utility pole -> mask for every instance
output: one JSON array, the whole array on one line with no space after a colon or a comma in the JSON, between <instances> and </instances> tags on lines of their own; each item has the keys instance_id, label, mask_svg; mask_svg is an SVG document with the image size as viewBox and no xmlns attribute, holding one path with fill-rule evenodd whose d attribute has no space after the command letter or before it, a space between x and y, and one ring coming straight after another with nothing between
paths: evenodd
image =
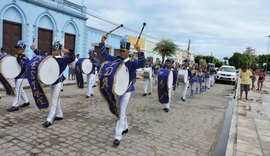
<instances>
[{"instance_id":1,"label":"utility pole","mask_svg":"<svg viewBox=\"0 0 270 156\"><path fill-rule=\"evenodd\" d=\"M190 40L189 38L187 50L189 51L190 49Z\"/></svg>"}]
</instances>

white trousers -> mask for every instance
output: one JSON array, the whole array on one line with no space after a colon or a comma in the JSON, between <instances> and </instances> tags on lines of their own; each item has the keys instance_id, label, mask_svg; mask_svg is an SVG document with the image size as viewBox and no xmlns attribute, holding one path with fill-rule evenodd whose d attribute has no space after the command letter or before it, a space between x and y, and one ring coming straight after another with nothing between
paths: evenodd
<instances>
[{"instance_id":1,"label":"white trousers","mask_svg":"<svg viewBox=\"0 0 270 156\"><path fill-rule=\"evenodd\" d=\"M210 75L210 78L205 78L206 88L209 89L210 87L210 83L211 79L210 81L211 77Z\"/></svg>"},{"instance_id":2,"label":"white trousers","mask_svg":"<svg viewBox=\"0 0 270 156\"><path fill-rule=\"evenodd\" d=\"M29 101L27 96L23 89L23 83L24 79L16 79L15 82L15 100L14 98L12 106L14 107L18 107L20 103L28 103Z\"/></svg>"},{"instance_id":3,"label":"white trousers","mask_svg":"<svg viewBox=\"0 0 270 156\"><path fill-rule=\"evenodd\" d=\"M61 108L60 99L60 95L62 82L60 82L56 84L51 86L51 91L50 89L51 97L51 106L49 114L47 118L47 122L48 120L51 124L52 122L55 117L59 117L63 118L63 113Z\"/></svg>"},{"instance_id":4,"label":"white trousers","mask_svg":"<svg viewBox=\"0 0 270 156\"><path fill-rule=\"evenodd\" d=\"M189 81L185 83L182 83L181 86L181 97L184 99L186 99L186 94L188 89Z\"/></svg>"},{"instance_id":5,"label":"white trousers","mask_svg":"<svg viewBox=\"0 0 270 156\"><path fill-rule=\"evenodd\" d=\"M172 91L172 87L168 89L169 99L168 103L166 103L164 104L165 108L166 108L170 109L171 97Z\"/></svg>"},{"instance_id":6,"label":"white trousers","mask_svg":"<svg viewBox=\"0 0 270 156\"><path fill-rule=\"evenodd\" d=\"M122 132L127 129L128 129L128 126L126 114L126 109L128 105L129 100L131 95L131 92L128 92L121 96L115 96L117 104L118 104L119 109L120 117L116 124L115 135L115 139L121 140L122 138Z\"/></svg>"},{"instance_id":7,"label":"white trousers","mask_svg":"<svg viewBox=\"0 0 270 156\"><path fill-rule=\"evenodd\" d=\"M153 78L149 78L151 79L145 79L144 84L144 93L147 93L148 86L149 84L149 92L152 93L152 84Z\"/></svg>"},{"instance_id":8,"label":"white trousers","mask_svg":"<svg viewBox=\"0 0 270 156\"><path fill-rule=\"evenodd\" d=\"M215 81L215 75L211 75L210 78L210 85L213 86Z\"/></svg>"},{"instance_id":9,"label":"white trousers","mask_svg":"<svg viewBox=\"0 0 270 156\"><path fill-rule=\"evenodd\" d=\"M94 94L93 89L94 88L92 88L95 83L96 79L96 75L94 74L88 74L87 77L88 81L87 82L88 89L87 96L91 96L89 95Z\"/></svg>"}]
</instances>

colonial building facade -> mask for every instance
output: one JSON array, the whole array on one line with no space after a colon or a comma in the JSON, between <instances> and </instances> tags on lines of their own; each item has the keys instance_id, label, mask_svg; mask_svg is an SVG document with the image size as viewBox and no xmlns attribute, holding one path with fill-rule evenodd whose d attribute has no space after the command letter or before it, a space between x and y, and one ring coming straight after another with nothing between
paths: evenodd
<instances>
[{"instance_id":1,"label":"colonial building facade","mask_svg":"<svg viewBox=\"0 0 270 156\"><path fill-rule=\"evenodd\" d=\"M71 2L67 0L2 0L0 4L0 47L4 47L6 52L9 54L14 55L15 51L14 47L17 41L21 39L27 44L26 55L31 58L35 55L30 49L30 45L34 42L37 48L41 50L50 52L50 48L53 41L59 41L63 44L65 48L74 50L76 54L80 54L81 57L87 57L88 49L95 49L98 53L98 59L103 63L99 50L98 43L100 42L101 36L107 33L107 32L85 25L92 22L87 19L86 7ZM106 44L108 52L112 55L119 56L119 42L123 36L111 34ZM147 42L147 39L141 39L139 43L142 49L146 52L146 56L154 56L154 58L158 57L152 51L153 43ZM126 38L134 45L137 38L127 35ZM134 50L133 46L131 50Z\"/></svg>"}]
</instances>

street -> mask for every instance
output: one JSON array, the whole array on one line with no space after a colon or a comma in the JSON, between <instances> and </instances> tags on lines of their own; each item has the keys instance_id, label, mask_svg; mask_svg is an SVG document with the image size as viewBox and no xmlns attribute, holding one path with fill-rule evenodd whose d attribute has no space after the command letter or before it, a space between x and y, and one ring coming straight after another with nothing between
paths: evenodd
<instances>
[{"instance_id":1,"label":"street","mask_svg":"<svg viewBox=\"0 0 270 156\"><path fill-rule=\"evenodd\" d=\"M153 85L153 93L149 96L143 97L143 82L140 78L136 83L136 90L132 95L127 110L127 115L129 126L129 132L125 134L121 142L120 146L116 148L112 147L112 143L114 139L114 134L116 118L110 113L107 104L103 98L99 93L98 88L94 88L95 94L93 98L85 99L86 89L78 89L76 85L72 85L64 86L64 92L61 93L61 102L64 115L64 120L53 122L53 125L47 129L42 126L47 117L49 109L45 110L38 110L34 103L30 89L26 89L26 93L30 99L31 107L23 108L16 112L6 112L6 109L10 107L13 99L13 96L3 96L0 103L0 155L58 155L141 155L186 155L190 156L195 155L209 155L212 151L217 139L219 132L223 125L224 116L227 106L227 100L225 97L229 90L233 90L234 86L230 85L215 84L210 90L192 98L188 98L186 102L182 102L180 95L181 86L178 87L176 91L173 91L171 108L169 113L164 113L162 104L158 103L157 92L157 87ZM49 93L49 88L45 88L46 92Z\"/></svg>"}]
</instances>

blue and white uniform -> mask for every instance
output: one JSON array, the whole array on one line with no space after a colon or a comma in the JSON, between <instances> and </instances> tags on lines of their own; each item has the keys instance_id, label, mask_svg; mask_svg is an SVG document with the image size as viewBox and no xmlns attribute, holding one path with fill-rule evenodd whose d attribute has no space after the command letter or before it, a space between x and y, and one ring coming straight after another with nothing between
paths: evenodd
<instances>
[{"instance_id":1,"label":"blue and white uniform","mask_svg":"<svg viewBox=\"0 0 270 156\"><path fill-rule=\"evenodd\" d=\"M87 96L93 96L94 94L93 87L96 81L97 70L98 72L100 68L100 64L99 61L93 58L88 58L91 60L93 67L92 65L92 70L87 76L87 81L88 79L87 83L88 89Z\"/></svg>"},{"instance_id":2,"label":"blue and white uniform","mask_svg":"<svg viewBox=\"0 0 270 156\"><path fill-rule=\"evenodd\" d=\"M115 139L120 140L122 139L122 132L127 129L128 129L128 124L126 114L126 109L128 105L129 100L132 92L136 90L135 89L134 85L136 81L136 70L139 68L143 68L145 65L146 61L144 55L144 53L138 53L138 60L136 59L131 59L128 57L127 59L123 60L121 58L110 55L106 52L105 44L104 43L100 43L99 45L103 59L107 60L108 61L117 61L115 60L123 61L126 63L125 64L129 71L129 75L130 79L129 80L129 84L131 84L126 93L121 96L115 96L117 104L118 104L119 112L120 115L119 119L116 124L115 135Z\"/></svg>"},{"instance_id":3,"label":"blue and white uniform","mask_svg":"<svg viewBox=\"0 0 270 156\"><path fill-rule=\"evenodd\" d=\"M28 103L29 101L29 100L23 88L23 82L26 78L26 68L29 61L29 60L25 54L20 54L22 55L17 56L17 61L21 67L21 71L19 75L15 78L15 95L16 95L12 105L14 107L18 107L20 103Z\"/></svg>"},{"instance_id":4,"label":"blue and white uniform","mask_svg":"<svg viewBox=\"0 0 270 156\"><path fill-rule=\"evenodd\" d=\"M73 51L72 50L69 54L62 57L63 56L54 56L59 65L60 75L59 77L50 87L51 100L50 105L50 111L46 121L50 123L52 123L55 117L62 118L63 118L63 114L61 106L60 95L62 85L64 80L66 79L63 73L68 65L68 64L72 63L75 59L75 56ZM46 55L46 54L40 51L36 50L33 52L37 55L47 56Z\"/></svg>"}]
</instances>

